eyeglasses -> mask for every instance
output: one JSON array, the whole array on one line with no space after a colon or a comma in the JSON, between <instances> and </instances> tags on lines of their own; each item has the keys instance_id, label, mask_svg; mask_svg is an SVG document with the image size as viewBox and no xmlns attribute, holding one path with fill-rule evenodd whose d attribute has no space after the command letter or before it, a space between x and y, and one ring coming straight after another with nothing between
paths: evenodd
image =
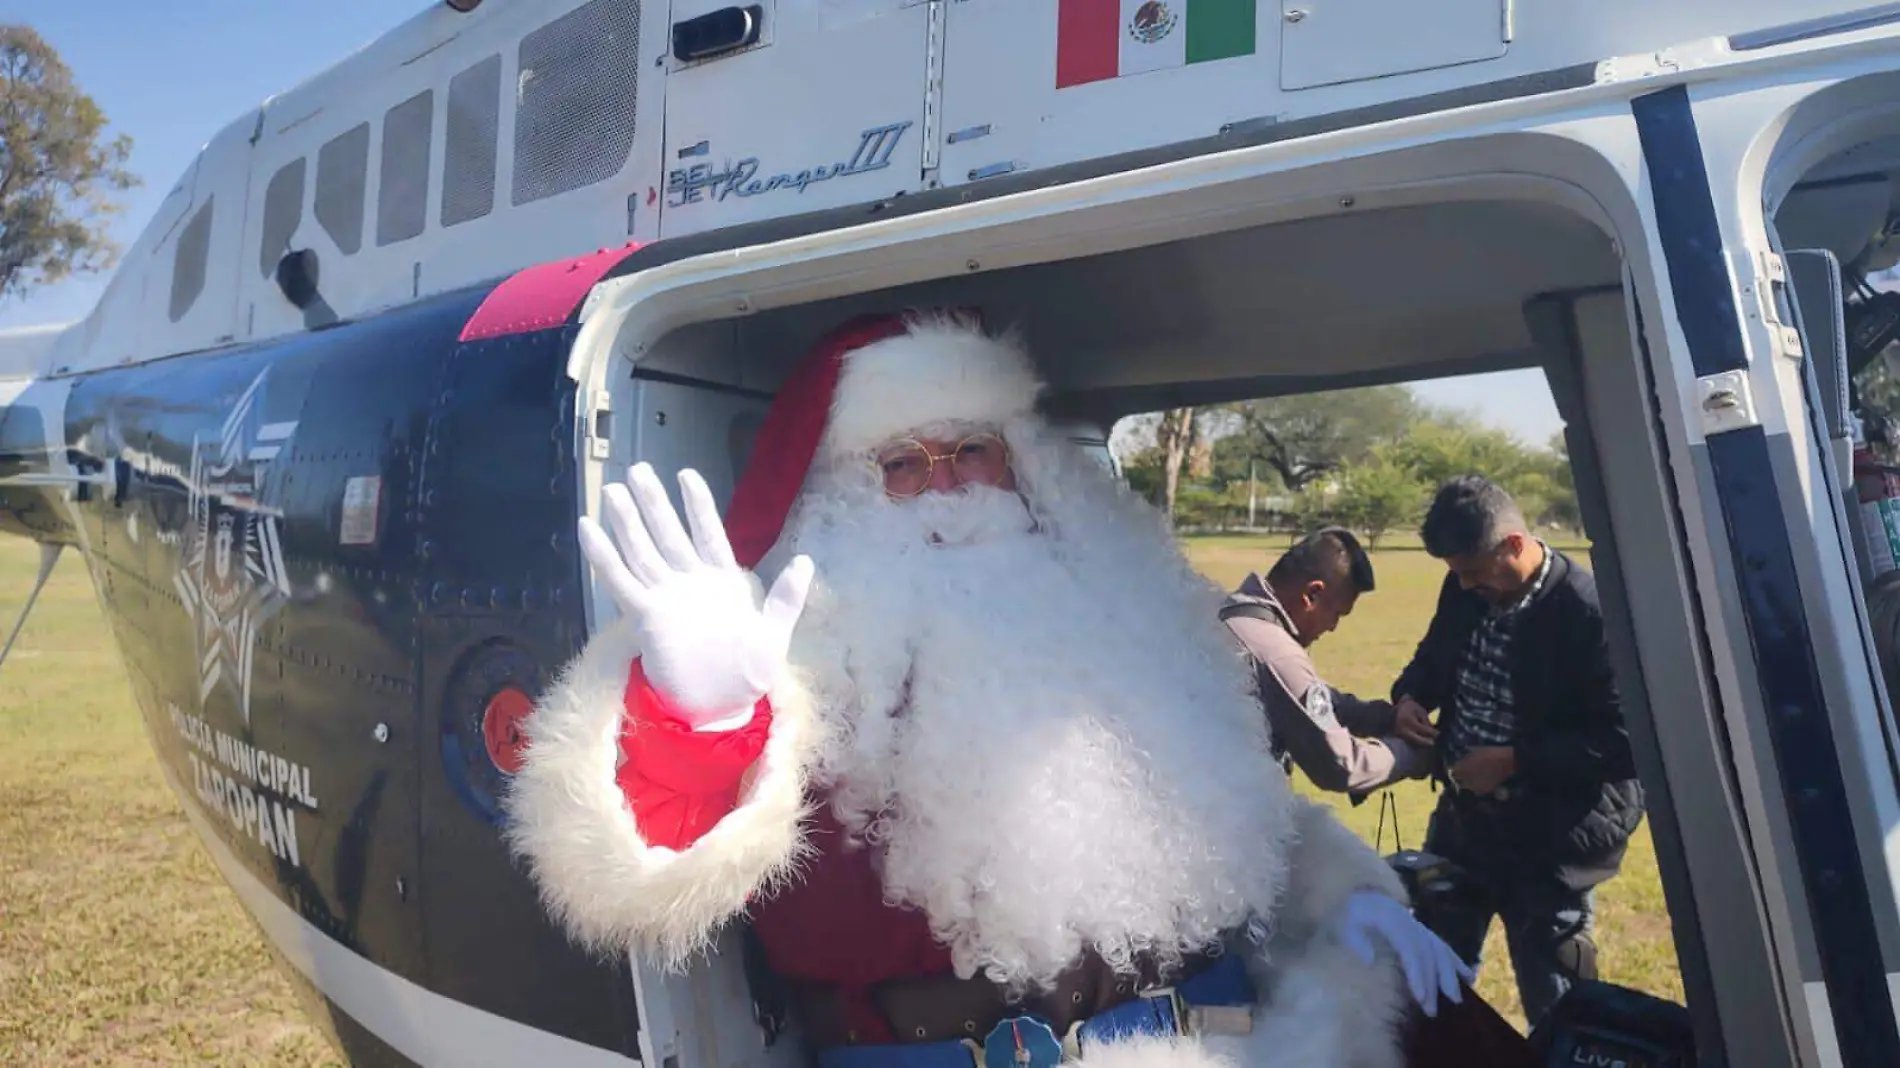
<instances>
[{"instance_id":1,"label":"eyeglasses","mask_svg":"<svg viewBox=\"0 0 1900 1068\"><path fill-rule=\"evenodd\" d=\"M923 443L914 439L900 439L878 451L877 462L887 494L897 499L918 496L930 485L937 460L948 460L959 484L972 483L989 486L999 485L1009 470L1008 447L998 435L985 432L964 437L950 453L933 454Z\"/></svg>"}]
</instances>

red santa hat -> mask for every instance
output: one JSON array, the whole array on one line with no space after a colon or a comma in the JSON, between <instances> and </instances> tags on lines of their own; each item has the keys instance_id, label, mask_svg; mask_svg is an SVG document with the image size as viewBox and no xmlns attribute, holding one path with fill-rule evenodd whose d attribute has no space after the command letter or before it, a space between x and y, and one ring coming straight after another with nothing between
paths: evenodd
<instances>
[{"instance_id":1,"label":"red santa hat","mask_svg":"<svg viewBox=\"0 0 1900 1068\"><path fill-rule=\"evenodd\" d=\"M979 314L966 310L951 314L859 316L823 337L781 387L758 433L724 521L738 565L752 569L777 542L813 461L865 452L890 439L936 423L974 422L998 424L1031 414L1043 385L1020 346L984 334Z\"/></svg>"}]
</instances>

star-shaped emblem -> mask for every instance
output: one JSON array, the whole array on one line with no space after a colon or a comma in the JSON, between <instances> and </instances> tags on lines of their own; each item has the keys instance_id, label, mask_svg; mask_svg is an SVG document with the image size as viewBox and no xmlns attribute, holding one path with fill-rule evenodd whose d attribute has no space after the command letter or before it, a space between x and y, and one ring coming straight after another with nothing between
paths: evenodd
<instances>
[{"instance_id":1,"label":"star-shaped emblem","mask_svg":"<svg viewBox=\"0 0 1900 1068\"><path fill-rule=\"evenodd\" d=\"M181 566L175 581L188 614L193 618L202 702L223 682L238 700L245 724L249 724L253 654L259 629L291 595L279 536L282 511L266 506L261 497L269 466L296 430L297 422L263 423L258 417L258 403L269 369L259 373L235 405L215 443L193 438L188 484L188 513Z\"/></svg>"}]
</instances>

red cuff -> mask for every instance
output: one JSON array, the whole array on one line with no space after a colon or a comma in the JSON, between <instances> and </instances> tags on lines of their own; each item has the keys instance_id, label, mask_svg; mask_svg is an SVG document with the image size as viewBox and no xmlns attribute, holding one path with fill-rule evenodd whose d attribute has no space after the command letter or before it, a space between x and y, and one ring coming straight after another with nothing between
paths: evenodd
<instances>
[{"instance_id":1,"label":"red cuff","mask_svg":"<svg viewBox=\"0 0 1900 1068\"><path fill-rule=\"evenodd\" d=\"M622 760L616 779L634 814L643 838L651 845L681 850L698 840L737 805L739 791L746 772L754 765L766 744L772 717L768 699L760 698L747 725L731 731L695 732L671 711L670 703L650 685L638 658L631 663L624 701L627 719L618 741Z\"/></svg>"}]
</instances>

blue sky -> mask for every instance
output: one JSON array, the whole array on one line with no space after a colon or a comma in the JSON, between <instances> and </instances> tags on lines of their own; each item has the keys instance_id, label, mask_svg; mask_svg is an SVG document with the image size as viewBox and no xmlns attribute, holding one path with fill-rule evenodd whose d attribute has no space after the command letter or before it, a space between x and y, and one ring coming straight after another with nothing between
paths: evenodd
<instances>
[{"instance_id":1,"label":"blue sky","mask_svg":"<svg viewBox=\"0 0 1900 1068\"><path fill-rule=\"evenodd\" d=\"M0 0L0 20L33 26L63 55L84 90L96 99L117 131L133 135L131 168L145 183L128 195L113 234L127 248L196 153L215 132L250 107L320 71L428 5L425 0ZM1539 372L1516 372L1420 384L1417 391L1430 402L1476 410L1487 420L1540 445L1561 425ZM101 276L83 276L0 305L0 327L79 319L92 307L106 280Z\"/></svg>"}]
</instances>

